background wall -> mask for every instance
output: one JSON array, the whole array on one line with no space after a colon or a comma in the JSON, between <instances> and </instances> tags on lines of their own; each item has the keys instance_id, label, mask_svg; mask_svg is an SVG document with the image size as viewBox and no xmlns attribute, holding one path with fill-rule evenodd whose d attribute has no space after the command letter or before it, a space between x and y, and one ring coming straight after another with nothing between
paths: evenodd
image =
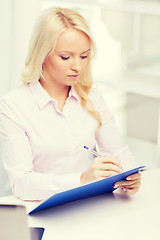
<instances>
[{"instance_id":1,"label":"background wall","mask_svg":"<svg viewBox=\"0 0 160 240\"><path fill-rule=\"evenodd\" d=\"M94 78L107 103L108 106L114 114L119 130L132 150L138 162L146 165L151 168L159 166L160 152L159 104L160 96L160 41L160 0L155 1L143 0L69 0L61 0L57 1L51 0L6 0L4 1L0 0L0 59L1 73L0 78L1 84L0 93L0 97L20 85L20 74L22 70L26 54L31 33L35 20L41 11L52 6L57 6L73 8L78 11L87 18L96 41L97 47L97 55L93 65L93 72ZM9 192L7 177L4 172L2 161L0 161L0 195Z\"/></svg>"}]
</instances>

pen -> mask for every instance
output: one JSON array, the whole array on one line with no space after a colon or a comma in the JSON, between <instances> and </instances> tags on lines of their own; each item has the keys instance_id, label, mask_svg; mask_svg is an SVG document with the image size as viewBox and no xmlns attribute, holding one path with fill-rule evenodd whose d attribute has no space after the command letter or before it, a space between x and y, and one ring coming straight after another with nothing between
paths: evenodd
<instances>
[{"instance_id":1,"label":"pen","mask_svg":"<svg viewBox=\"0 0 160 240\"><path fill-rule=\"evenodd\" d=\"M103 155L97 152L86 146L83 147L86 149L91 153L98 157L103 157ZM123 170L123 168L121 167L122 172Z\"/></svg>"},{"instance_id":2,"label":"pen","mask_svg":"<svg viewBox=\"0 0 160 240\"><path fill-rule=\"evenodd\" d=\"M86 146L83 147L86 149L91 153L98 157L102 157L103 156L99 153L93 150Z\"/></svg>"}]
</instances>

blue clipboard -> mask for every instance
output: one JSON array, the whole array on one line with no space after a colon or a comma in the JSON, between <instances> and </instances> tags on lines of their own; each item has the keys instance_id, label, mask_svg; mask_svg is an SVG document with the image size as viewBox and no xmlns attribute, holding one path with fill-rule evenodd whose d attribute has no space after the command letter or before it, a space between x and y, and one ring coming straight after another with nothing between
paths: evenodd
<instances>
[{"instance_id":1,"label":"blue clipboard","mask_svg":"<svg viewBox=\"0 0 160 240\"><path fill-rule=\"evenodd\" d=\"M126 177L133 174L138 172L144 168L146 166L140 166L140 167L132 169L128 171L123 172L114 176L113 176L91 183L72 189L58 193L54 195L42 202L35 208L31 211L28 213L31 214L50 208L54 207L71 202L91 197L102 194L113 192L116 188L113 188L114 183L118 182L118 181L126 179Z\"/></svg>"}]
</instances>

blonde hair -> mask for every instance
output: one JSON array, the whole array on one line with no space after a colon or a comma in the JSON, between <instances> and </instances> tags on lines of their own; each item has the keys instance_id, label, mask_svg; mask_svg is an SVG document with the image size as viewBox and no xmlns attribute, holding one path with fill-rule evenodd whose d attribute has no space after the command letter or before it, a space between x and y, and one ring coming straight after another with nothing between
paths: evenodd
<instances>
[{"instance_id":1,"label":"blonde hair","mask_svg":"<svg viewBox=\"0 0 160 240\"><path fill-rule=\"evenodd\" d=\"M91 59L95 53L95 47L91 32L85 19L78 13L70 9L60 8L51 8L42 12L36 23L34 27L29 46L28 54L25 62L25 66L24 70L22 74L22 80L25 85L30 84L31 82L39 80L42 76L43 79L42 67L43 69L43 62L48 53L55 48L56 42L60 34L66 30L66 29L71 28L79 30L85 33L89 37L90 41L90 54L85 72L80 77L78 82L75 87L74 87L81 101L81 105L86 108L90 115L98 121L99 125L97 129L96 134L102 123L101 122L100 114L94 109L93 104L88 95L90 90L92 87L93 83L90 64L91 64Z\"/></svg>"}]
</instances>

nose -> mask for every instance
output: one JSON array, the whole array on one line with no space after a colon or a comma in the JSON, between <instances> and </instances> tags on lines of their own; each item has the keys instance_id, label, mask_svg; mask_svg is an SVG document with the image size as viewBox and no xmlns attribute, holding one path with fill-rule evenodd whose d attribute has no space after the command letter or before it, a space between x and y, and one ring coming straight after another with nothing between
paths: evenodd
<instances>
[{"instance_id":1,"label":"nose","mask_svg":"<svg viewBox=\"0 0 160 240\"><path fill-rule=\"evenodd\" d=\"M71 69L76 72L80 72L82 67L81 64L80 59L76 59L72 62Z\"/></svg>"}]
</instances>

